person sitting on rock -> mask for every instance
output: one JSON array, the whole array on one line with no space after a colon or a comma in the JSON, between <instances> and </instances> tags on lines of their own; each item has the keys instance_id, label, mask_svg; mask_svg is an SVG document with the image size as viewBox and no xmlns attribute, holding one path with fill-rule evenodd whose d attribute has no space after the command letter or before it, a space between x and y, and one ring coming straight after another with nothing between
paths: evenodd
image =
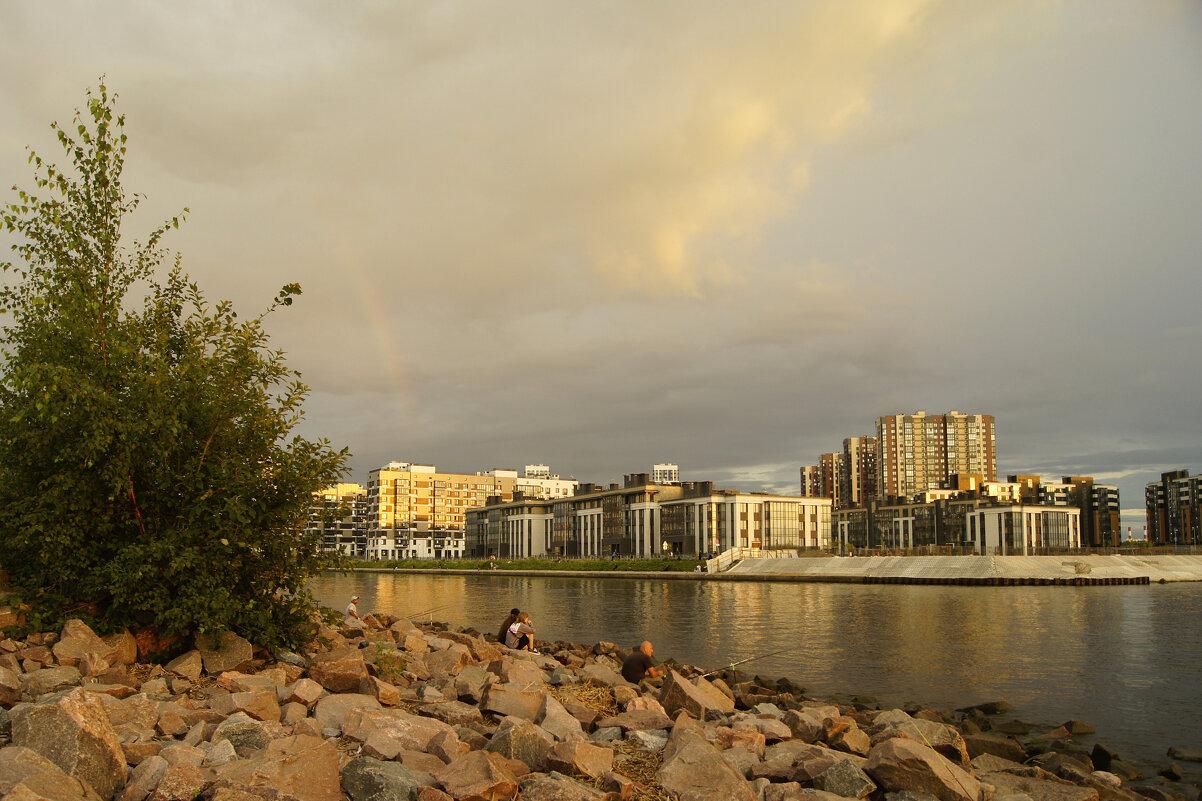
<instances>
[{"instance_id":1,"label":"person sitting on rock","mask_svg":"<svg viewBox=\"0 0 1202 801\"><path fill-rule=\"evenodd\" d=\"M346 608L345 613L344 625L350 628L363 629L367 627L357 610L357 603L360 597L354 594Z\"/></svg>"},{"instance_id":2,"label":"person sitting on rock","mask_svg":"<svg viewBox=\"0 0 1202 801\"><path fill-rule=\"evenodd\" d=\"M528 614L520 611L516 620L509 628L506 639L506 645L517 650L526 650L537 654L534 647L533 638L535 631Z\"/></svg>"},{"instance_id":3,"label":"person sitting on rock","mask_svg":"<svg viewBox=\"0 0 1202 801\"><path fill-rule=\"evenodd\" d=\"M632 684L637 684L645 677L654 678L664 675L664 669L655 667L652 661L653 651L653 644L649 641L643 641L639 647L626 658L621 669L621 676Z\"/></svg>"},{"instance_id":4,"label":"person sitting on rock","mask_svg":"<svg viewBox=\"0 0 1202 801\"><path fill-rule=\"evenodd\" d=\"M497 637L499 643L505 644L510 626L517 621L518 616L521 611L517 608L513 608L499 630Z\"/></svg>"}]
</instances>

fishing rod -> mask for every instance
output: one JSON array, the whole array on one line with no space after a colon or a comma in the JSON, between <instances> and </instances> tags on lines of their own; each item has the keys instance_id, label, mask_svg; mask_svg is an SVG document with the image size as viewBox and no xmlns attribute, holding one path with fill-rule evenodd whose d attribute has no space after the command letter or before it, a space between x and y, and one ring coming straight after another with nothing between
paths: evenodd
<instances>
[{"instance_id":1,"label":"fishing rod","mask_svg":"<svg viewBox=\"0 0 1202 801\"><path fill-rule=\"evenodd\" d=\"M723 667L702 674L701 678L705 678L728 669L750 662L787 652L794 649L790 647L755 656L749 657L729 664Z\"/></svg>"},{"instance_id":2,"label":"fishing rod","mask_svg":"<svg viewBox=\"0 0 1202 801\"><path fill-rule=\"evenodd\" d=\"M431 614L435 611L439 611L449 607L445 604L407 615L406 617L410 619L426 615Z\"/></svg>"}]
</instances>

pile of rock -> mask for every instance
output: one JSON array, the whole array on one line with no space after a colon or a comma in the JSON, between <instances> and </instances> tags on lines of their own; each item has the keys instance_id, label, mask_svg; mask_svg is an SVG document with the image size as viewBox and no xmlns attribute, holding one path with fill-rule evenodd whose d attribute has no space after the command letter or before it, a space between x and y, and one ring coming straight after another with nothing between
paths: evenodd
<instances>
[{"instance_id":1,"label":"pile of rock","mask_svg":"<svg viewBox=\"0 0 1202 801\"><path fill-rule=\"evenodd\" d=\"M162 667L139 664L136 639L127 634L102 639L77 620L55 633L0 643L0 801L366 801L659 799L759 801L854 798L957 801L1161 799L1185 797L1187 785L1166 779L1157 786L1129 786L1139 771L1099 745L1090 754L1073 745L1074 724L1026 745L991 725L1001 707L985 705L946 715L920 708L883 710L806 699L789 681L745 680L733 672L709 681L687 665L635 687L617 673L625 653L612 644L539 643L542 654L509 650L472 632L413 626L408 620L368 616L364 632L321 627L313 654L264 653L238 637L196 638L196 648Z\"/></svg>"}]
</instances>

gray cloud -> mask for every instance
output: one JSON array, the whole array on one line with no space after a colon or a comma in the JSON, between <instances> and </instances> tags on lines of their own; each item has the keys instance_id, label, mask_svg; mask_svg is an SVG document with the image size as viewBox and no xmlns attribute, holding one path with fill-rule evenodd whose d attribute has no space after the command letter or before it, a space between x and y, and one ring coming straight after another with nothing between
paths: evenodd
<instances>
[{"instance_id":1,"label":"gray cloud","mask_svg":"<svg viewBox=\"0 0 1202 801\"><path fill-rule=\"evenodd\" d=\"M65 120L101 72L121 95L132 141L127 186L148 195L139 231L189 205L191 221L171 240L202 287L250 312L263 308L283 282L301 281L306 294L268 325L313 389L304 430L352 448L356 479L389 458L423 460L461 471L542 462L585 480L609 481L669 459L688 477L792 491L799 467L893 412L959 409L997 415L1000 471L1113 476L1127 508L1141 505L1142 483L1166 465L1200 469L1199 374L1190 359L1199 293L1202 105L1194 84L1202 66L1202 10L1188 1L975 7L943 2L842 3L662 4L653 7L547 3L396 6L301 3L226 5L43 3L19 0L0 7L0 69L23 78L0 86L0 184L29 183L24 145L51 152L50 119Z\"/></svg>"}]
</instances>

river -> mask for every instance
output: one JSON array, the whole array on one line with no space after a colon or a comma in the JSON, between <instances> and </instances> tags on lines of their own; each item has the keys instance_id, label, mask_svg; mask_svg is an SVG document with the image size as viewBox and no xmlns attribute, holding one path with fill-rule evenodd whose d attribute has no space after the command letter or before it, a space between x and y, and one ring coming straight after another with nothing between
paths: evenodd
<instances>
[{"instance_id":1,"label":"river","mask_svg":"<svg viewBox=\"0 0 1202 801\"><path fill-rule=\"evenodd\" d=\"M359 610L411 615L433 609L423 617L494 633L511 606L529 612L541 639L594 643L605 639L626 647L650 638L658 659L670 658L709 669L786 647L787 652L749 663L741 669L769 677L786 676L803 684L810 695L862 694L892 706L914 701L945 709L1001 699L1012 703L1017 719L1049 727L1075 718L1097 728L1097 738L1125 756L1164 762L1168 746L1202 746L1202 583L1090 587L976 587L512 577L494 573L471 576L359 573L329 574L315 579L311 587L320 602L342 610L353 593L361 596Z\"/></svg>"}]
</instances>

